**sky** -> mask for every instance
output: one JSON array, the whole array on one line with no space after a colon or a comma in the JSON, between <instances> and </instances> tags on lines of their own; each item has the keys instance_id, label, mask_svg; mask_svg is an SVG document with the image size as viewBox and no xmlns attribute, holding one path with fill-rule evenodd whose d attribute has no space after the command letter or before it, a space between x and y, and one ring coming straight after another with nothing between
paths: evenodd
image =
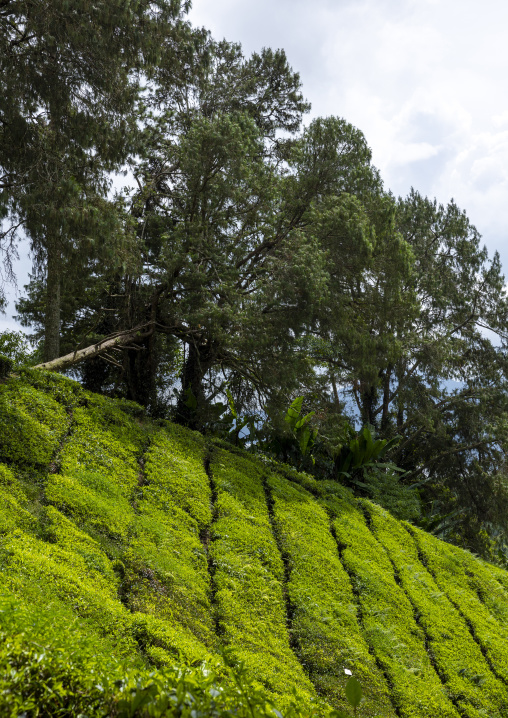
<instances>
[{"instance_id":1,"label":"sky","mask_svg":"<svg viewBox=\"0 0 508 718\"><path fill-rule=\"evenodd\" d=\"M339 115L363 131L387 189L404 197L412 187L444 204L453 198L481 233L491 255L497 250L508 276L508 63L508 3L495 0L355 0L194 0L190 18L195 25L208 27L216 38L240 42L246 55L265 47L284 48L292 67L300 73L305 97L312 105L310 117ZM25 255L17 266L19 287L26 283L30 263ZM12 300L6 317L0 317L0 329L15 328Z\"/></svg>"}]
</instances>

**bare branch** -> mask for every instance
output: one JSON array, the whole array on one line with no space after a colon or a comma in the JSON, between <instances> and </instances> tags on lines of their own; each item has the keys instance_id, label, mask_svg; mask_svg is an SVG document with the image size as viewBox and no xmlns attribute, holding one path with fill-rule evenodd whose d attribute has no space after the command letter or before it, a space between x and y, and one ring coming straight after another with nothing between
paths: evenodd
<instances>
[{"instance_id":1,"label":"bare branch","mask_svg":"<svg viewBox=\"0 0 508 718\"><path fill-rule=\"evenodd\" d=\"M108 337L96 343L78 351L77 350L59 358L35 366L36 369L43 369L51 371L60 371L88 359L101 355L114 348L139 343L152 334L154 330L154 322L149 322L144 324Z\"/></svg>"}]
</instances>

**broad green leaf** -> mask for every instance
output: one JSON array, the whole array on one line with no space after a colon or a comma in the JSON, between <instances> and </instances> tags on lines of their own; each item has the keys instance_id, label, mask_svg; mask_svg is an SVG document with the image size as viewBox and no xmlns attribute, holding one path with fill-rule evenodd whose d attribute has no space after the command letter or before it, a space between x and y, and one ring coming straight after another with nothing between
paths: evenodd
<instances>
[{"instance_id":1,"label":"broad green leaf","mask_svg":"<svg viewBox=\"0 0 508 718\"><path fill-rule=\"evenodd\" d=\"M361 701L363 692L361 685L357 679L353 675L347 682L345 687L346 697L350 705L354 708L358 707Z\"/></svg>"},{"instance_id":2,"label":"broad green leaf","mask_svg":"<svg viewBox=\"0 0 508 718\"><path fill-rule=\"evenodd\" d=\"M185 391L185 394L186 398L185 405L192 410L196 410L197 408L197 400L192 391L192 389L190 385L189 386Z\"/></svg>"},{"instance_id":3,"label":"broad green leaf","mask_svg":"<svg viewBox=\"0 0 508 718\"><path fill-rule=\"evenodd\" d=\"M299 420L303 402L303 396L301 397L297 397L291 404L288 410L285 417L285 421L294 429L297 422Z\"/></svg>"}]
</instances>

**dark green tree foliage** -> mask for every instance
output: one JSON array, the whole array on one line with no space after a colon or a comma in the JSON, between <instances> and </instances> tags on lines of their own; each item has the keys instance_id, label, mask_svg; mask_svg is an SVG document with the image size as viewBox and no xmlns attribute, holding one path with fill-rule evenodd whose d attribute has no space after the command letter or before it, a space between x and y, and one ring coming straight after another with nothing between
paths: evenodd
<instances>
[{"instance_id":1,"label":"dark green tree foliage","mask_svg":"<svg viewBox=\"0 0 508 718\"><path fill-rule=\"evenodd\" d=\"M64 257L76 260L75 252L90 253L90 240L100 243L109 238L109 249L101 247L102 259L115 255L115 233L116 211L103 199L108 187L107 172L117 168L132 150L136 127L133 111L138 93L140 71L150 74L150 68L163 56L167 58L177 38L183 39L187 28L180 21L182 10L179 0L91 2L87 0L7 0L0 5L0 211L11 219L2 238L2 249L7 255L7 269L13 252L17 227L23 226L30 238L36 264L43 270L46 279L45 350L46 360L59 355L60 296Z\"/></svg>"},{"instance_id":2,"label":"dark green tree foliage","mask_svg":"<svg viewBox=\"0 0 508 718\"><path fill-rule=\"evenodd\" d=\"M237 45L208 42L202 47L202 63L195 71L195 82L157 96L158 105L146 133L145 160L137 170L140 189L133 202L143 260L143 273L127 287L135 322L151 319L160 331L176 336L187 348L181 381L184 389L190 387L200 406L205 402L203 382L206 373L216 371L249 380L250 391L264 388L279 362L287 369L293 337L290 331L302 326L323 275L317 246L298 232L302 210L291 198L293 179L284 167L294 142L277 140L277 131L293 132L299 126L301 115L306 108L300 93L298 76L291 71L282 52L265 51L246 61ZM183 421L191 420L183 395L177 411ZM135 395L139 401L144 390L140 387ZM130 366L132 387L137 383L132 370Z\"/></svg>"},{"instance_id":3,"label":"dark green tree foliage","mask_svg":"<svg viewBox=\"0 0 508 718\"><path fill-rule=\"evenodd\" d=\"M170 332L187 346L181 382L184 390L190 387L200 407L205 401L203 379L209 378L208 398L212 398L228 380L241 409L253 403L281 408L288 396L312 380L307 356L298 349L298 338L315 322L316 306L326 298L326 248L319 244L319 226L352 204L350 233L358 232L355 200L350 193L379 191L379 179L370 165L370 154L362 134L341 119L315 120L300 137L294 135L306 106L300 94L298 76L291 71L282 52L265 51L245 61L238 46L221 43L204 46L202 67L195 72L195 84L179 88L171 95L157 94L158 108L146 137L145 161L138 173L139 190L132 209L137 216L144 260L143 275L128 292L148 296L141 307L150 307L150 317L162 331ZM183 391L176 413L185 422L192 420ZM135 318L139 322L148 319L148 314Z\"/></svg>"},{"instance_id":4,"label":"dark green tree foliage","mask_svg":"<svg viewBox=\"0 0 508 718\"><path fill-rule=\"evenodd\" d=\"M486 536L505 536L507 491L504 470L504 448L506 441L506 387L507 367L505 347L507 307L498 255L490 260L475 228L453 202L444 208L412 191L408 198L392 204L391 228L386 241L375 247L369 271L343 288L341 302L351 302L350 322L340 324L334 316L318 346L315 355L323 361L333 382L348 389L363 422L375 425L384 439L400 434L403 439L389 457L407 472L404 482L419 485L430 527L484 554L493 549ZM340 450L340 433L331 434L331 451ZM498 346L485 336L485 328L499 335ZM332 424L338 397L334 407L328 406L328 421Z\"/></svg>"}]
</instances>

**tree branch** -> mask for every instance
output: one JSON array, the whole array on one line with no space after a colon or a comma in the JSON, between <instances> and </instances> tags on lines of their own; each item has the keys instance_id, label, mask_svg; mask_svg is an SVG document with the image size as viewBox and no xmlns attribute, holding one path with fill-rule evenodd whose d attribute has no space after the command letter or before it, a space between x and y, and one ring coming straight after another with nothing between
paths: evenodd
<instances>
[{"instance_id":1,"label":"tree branch","mask_svg":"<svg viewBox=\"0 0 508 718\"><path fill-rule=\"evenodd\" d=\"M75 351L51 361L37 365L33 368L51 371L60 371L88 359L105 354L108 350L118 347L139 343L152 334L154 330L154 322L149 322L127 330L111 335L98 342L83 349Z\"/></svg>"}]
</instances>

